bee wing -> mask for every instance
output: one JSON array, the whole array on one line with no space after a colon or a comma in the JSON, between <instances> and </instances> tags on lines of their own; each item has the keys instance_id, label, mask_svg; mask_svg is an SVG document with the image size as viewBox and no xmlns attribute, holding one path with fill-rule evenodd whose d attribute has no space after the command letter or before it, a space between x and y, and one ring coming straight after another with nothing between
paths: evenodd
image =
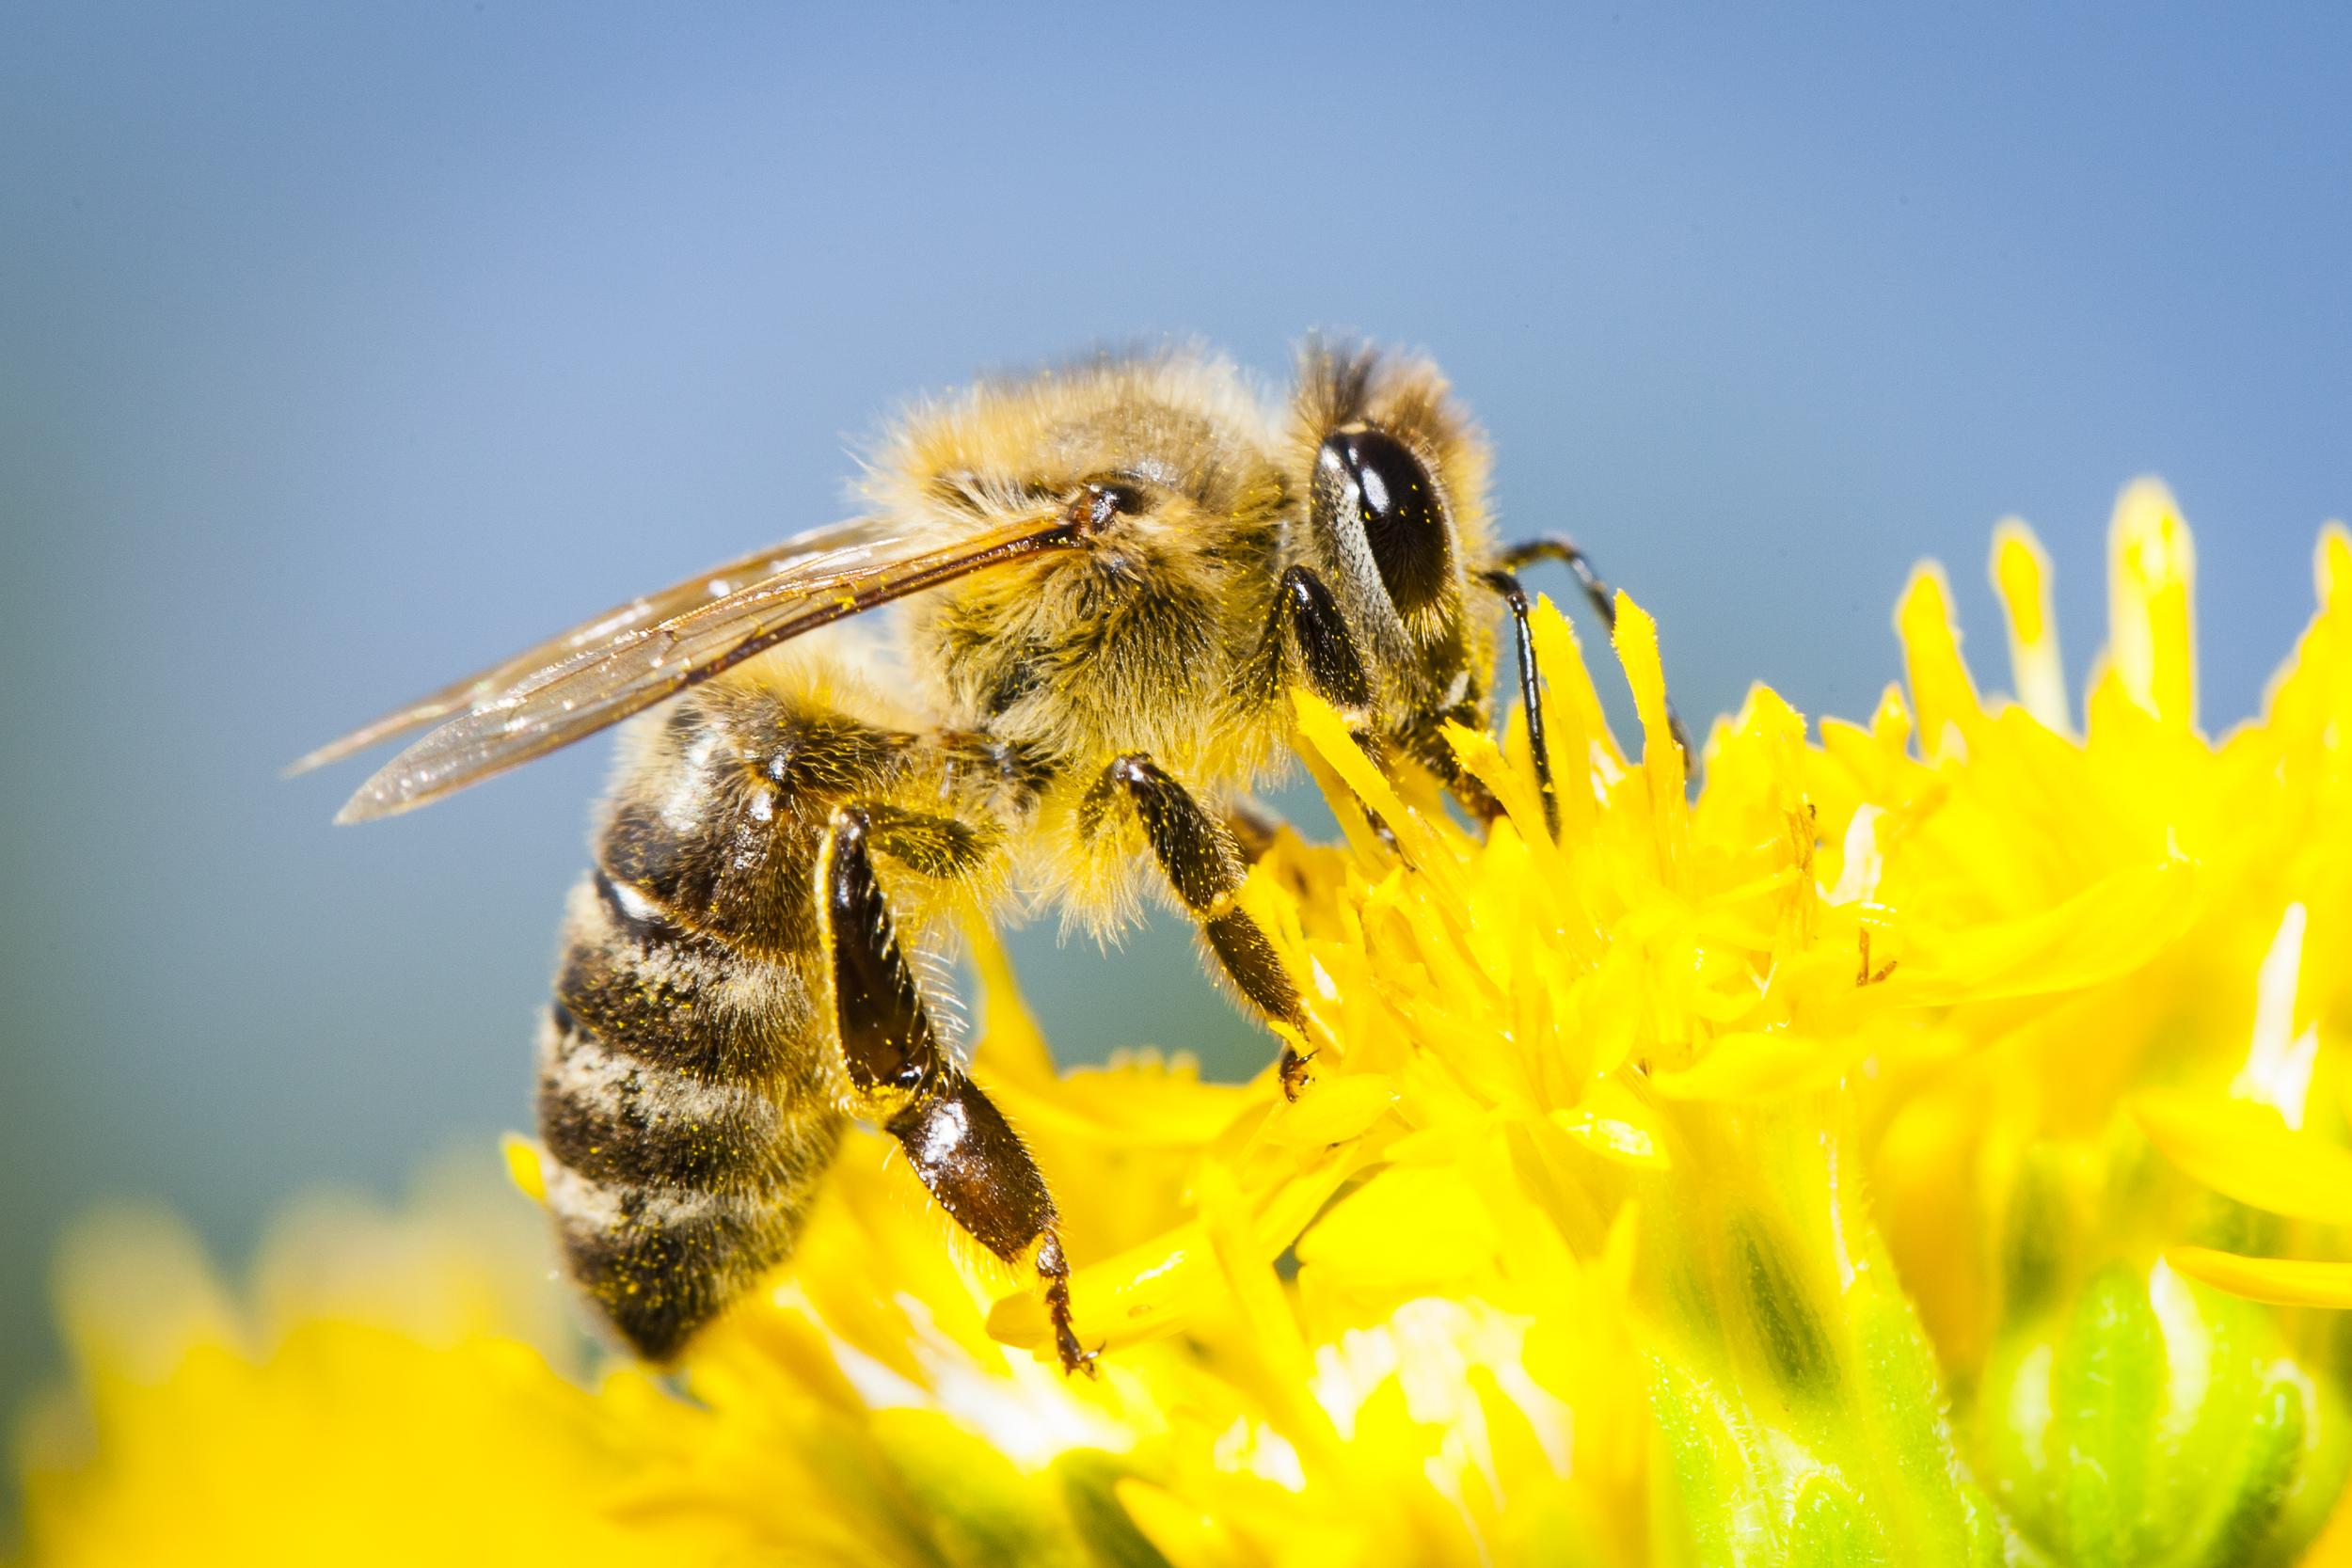
<instances>
[{"instance_id":1,"label":"bee wing","mask_svg":"<svg viewBox=\"0 0 2352 1568\"><path fill-rule=\"evenodd\" d=\"M394 710L304 755L284 770L291 777L340 761L401 734L498 700L501 695L526 689L577 662L607 653L641 628L667 622L691 610L711 604L752 583L772 578L818 558L840 558L880 540L879 525L867 518L811 531L711 568L689 579L611 609L476 673Z\"/></svg>"},{"instance_id":2,"label":"bee wing","mask_svg":"<svg viewBox=\"0 0 2352 1568\"><path fill-rule=\"evenodd\" d=\"M794 636L974 572L1080 541L1087 524L1058 509L948 539L896 537L869 530L807 549L835 536L817 533L783 546L782 569L722 594L714 589L724 578L708 574L642 602L684 606L657 619L650 608L610 631L601 617L322 749L327 761L388 734L466 707L397 755L358 790L338 815L338 822L369 820L414 809L600 730Z\"/></svg>"}]
</instances>

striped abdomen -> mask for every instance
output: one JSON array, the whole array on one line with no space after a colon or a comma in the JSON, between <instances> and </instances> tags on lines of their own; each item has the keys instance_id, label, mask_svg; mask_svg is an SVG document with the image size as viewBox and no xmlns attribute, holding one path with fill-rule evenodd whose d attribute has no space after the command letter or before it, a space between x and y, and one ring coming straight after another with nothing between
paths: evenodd
<instances>
[{"instance_id":1,"label":"striped abdomen","mask_svg":"<svg viewBox=\"0 0 2352 1568\"><path fill-rule=\"evenodd\" d=\"M818 841L838 786L889 771L889 737L834 715L800 711L766 694L722 688L682 701L626 767L596 845L597 866L569 898L553 1000L542 1034L538 1101L540 1133L551 1162L548 1200L573 1277L642 1356L662 1361L790 1252L843 1131L839 1081L818 1001L813 879ZM841 768L840 743L862 738L866 767ZM822 781L798 777L816 736Z\"/></svg>"}]
</instances>

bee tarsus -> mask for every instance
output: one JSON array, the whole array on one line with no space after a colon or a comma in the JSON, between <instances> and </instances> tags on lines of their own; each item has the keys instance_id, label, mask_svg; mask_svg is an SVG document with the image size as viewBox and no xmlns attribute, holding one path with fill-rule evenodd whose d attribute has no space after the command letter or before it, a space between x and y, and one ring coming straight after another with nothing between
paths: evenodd
<instances>
[{"instance_id":1,"label":"bee tarsus","mask_svg":"<svg viewBox=\"0 0 2352 1568\"><path fill-rule=\"evenodd\" d=\"M1205 812L1192 795L1145 753L1130 753L1117 758L1104 774L1104 786L1122 794L1135 811L1154 857L1186 912L1195 920L1209 948L1243 997L1267 1019L1301 1035L1309 1025L1301 996L1266 931L1236 901L1248 869L1240 845L1224 822ZM1294 1050L1285 1042L1286 1061Z\"/></svg>"}]
</instances>

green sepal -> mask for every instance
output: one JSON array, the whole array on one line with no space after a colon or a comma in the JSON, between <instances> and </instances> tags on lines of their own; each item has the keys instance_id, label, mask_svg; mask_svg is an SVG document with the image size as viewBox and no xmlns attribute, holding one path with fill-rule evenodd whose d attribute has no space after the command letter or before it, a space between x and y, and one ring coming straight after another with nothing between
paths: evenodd
<instances>
[{"instance_id":1,"label":"green sepal","mask_svg":"<svg viewBox=\"0 0 2352 1568\"><path fill-rule=\"evenodd\" d=\"M1958 1458L1931 1347L1906 1298L1885 1292L1874 1292L1855 1306L1856 1339L1865 1374L1863 1382L1881 1465L1908 1515L1909 1533L1923 1560L1988 1567L2008 1561L2008 1544L1995 1509Z\"/></svg>"},{"instance_id":2,"label":"green sepal","mask_svg":"<svg viewBox=\"0 0 2352 1568\"><path fill-rule=\"evenodd\" d=\"M2157 1524L2149 1506L2152 1441L2164 1398L2168 1361L2162 1330L2137 1278L2118 1266L2095 1275L2083 1291L2071 1332L2061 1340L2053 1370L2053 1433L2062 1472L2060 1506L2068 1559L2083 1568L2122 1568L2144 1561Z\"/></svg>"},{"instance_id":3,"label":"green sepal","mask_svg":"<svg viewBox=\"0 0 2352 1568\"><path fill-rule=\"evenodd\" d=\"M2162 1568L2239 1568L2293 1561L2324 1523L2352 1460L2352 1434L2340 1392L2298 1366L2276 1310L2190 1284L2158 1267L2144 1275L2117 1263L2095 1274L2074 1301L2004 1335L1979 1386L1971 1420L1979 1467L2025 1540L2070 1568L2130 1564Z\"/></svg>"},{"instance_id":4,"label":"green sepal","mask_svg":"<svg viewBox=\"0 0 2352 1568\"><path fill-rule=\"evenodd\" d=\"M1884 1537L1851 1489L1833 1475L1817 1471L1800 1481L1790 1513L1786 1561L1793 1568L1883 1568L1892 1562Z\"/></svg>"}]
</instances>

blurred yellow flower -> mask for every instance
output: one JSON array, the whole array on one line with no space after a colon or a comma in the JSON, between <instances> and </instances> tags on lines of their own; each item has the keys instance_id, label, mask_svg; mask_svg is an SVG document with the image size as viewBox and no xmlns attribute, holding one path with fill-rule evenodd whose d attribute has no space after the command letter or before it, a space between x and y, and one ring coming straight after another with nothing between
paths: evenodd
<instances>
[{"instance_id":1,"label":"blurred yellow flower","mask_svg":"<svg viewBox=\"0 0 2352 1568\"><path fill-rule=\"evenodd\" d=\"M2189 535L2161 487L2127 489L2113 524L2109 638L2074 730L2048 609L2046 561L2021 524L1997 531L1992 577L2008 610L2016 702L1980 700L1935 569L1916 573L1897 612L1908 677L1864 724L1805 721L1763 687L1709 736L1695 800L1669 735L1655 626L1626 601L1615 637L1645 744L1620 746L1568 624L1545 605L1534 625L1561 792L1551 834L1518 732L1452 738L1507 812L1484 836L1372 766L1334 713L1300 698L1301 746L1345 831L1337 846L1281 836L1244 893L1310 989L1323 1039L1311 1093L1202 1084L1184 1062L1147 1054L1058 1075L992 944L974 941L987 1003L976 1070L1035 1147L1065 1209L1081 1331L1109 1347L1094 1383L1052 1369L1039 1302L959 1243L874 1138L853 1143L791 1269L698 1343L674 1388L567 1346L543 1282L501 1281L531 1249L439 1200L401 1218L311 1223L273 1250L256 1307L232 1307L167 1230L92 1237L69 1259L66 1307L84 1389L28 1431L29 1563L468 1562L1222 1563L2242 1563L2319 1560L2352 1539L2326 1530L2352 1460L2341 1306L2352 1305L2346 945L2352 916L2352 542L2332 527L2320 543L2318 614L2257 721L2214 743L2196 728Z\"/></svg>"}]
</instances>

